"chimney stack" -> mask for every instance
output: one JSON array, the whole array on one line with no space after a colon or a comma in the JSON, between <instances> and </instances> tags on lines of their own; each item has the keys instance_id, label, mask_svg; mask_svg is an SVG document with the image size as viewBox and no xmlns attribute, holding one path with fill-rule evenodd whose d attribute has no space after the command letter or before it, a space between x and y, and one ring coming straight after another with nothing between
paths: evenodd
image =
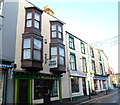
<instances>
[{"instance_id":1,"label":"chimney stack","mask_svg":"<svg viewBox=\"0 0 120 105\"><path fill-rule=\"evenodd\" d=\"M43 7L43 10L49 14L53 16L54 14L54 13L51 9L49 5L45 5L47 6Z\"/></svg>"}]
</instances>

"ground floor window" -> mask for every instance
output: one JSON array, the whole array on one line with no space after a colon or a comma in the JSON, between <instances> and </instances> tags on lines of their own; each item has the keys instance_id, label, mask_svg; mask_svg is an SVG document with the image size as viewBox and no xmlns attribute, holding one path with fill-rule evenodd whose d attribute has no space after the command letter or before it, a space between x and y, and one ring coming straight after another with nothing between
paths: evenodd
<instances>
[{"instance_id":1,"label":"ground floor window","mask_svg":"<svg viewBox=\"0 0 120 105\"><path fill-rule=\"evenodd\" d=\"M71 83L72 93L80 92L79 91L79 77L71 77Z\"/></svg>"},{"instance_id":2,"label":"ground floor window","mask_svg":"<svg viewBox=\"0 0 120 105\"><path fill-rule=\"evenodd\" d=\"M98 90L98 86L97 81L99 80L94 79L94 84L95 90Z\"/></svg>"},{"instance_id":3,"label":"ground floor window","mask_svg":"<svg viewBox=\"0 0 120 105\"><path fill-rule=\"evenodd\" d=\"M57 87L58 89L57 84L57 80L53 80L53 82L51 92L51 97L57 97L58 96L58 92L57 89L58 91Z\"/></svg>"},{"instance_id":4,"label":"ground floor window","mask_svg":"<svg viewBox=\"0 0 120 105\"><path fill-rule=\"evenodd\" d=\"M107 81L103 80L103 89L106 89L106 82Z\"/></svg>"},{"instance_id":5,"label":"ground floor window","mask_svg":"<svg viewBox=\"0 0 120 105\"><path fill-rule=\"evenodd\" d=\"M34 82L34 99L39 99L43 98L45 94L50 94L51 97L57 97L58 95L58 91L57 80L45 80L35 79Z\"/></svg>"}]
</instances>

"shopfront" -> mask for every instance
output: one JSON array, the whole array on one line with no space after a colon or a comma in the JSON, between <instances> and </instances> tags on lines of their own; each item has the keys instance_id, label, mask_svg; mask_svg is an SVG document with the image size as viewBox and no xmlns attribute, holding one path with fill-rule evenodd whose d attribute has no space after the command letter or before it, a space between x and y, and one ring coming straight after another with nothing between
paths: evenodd
<instances>
[{"instance_id":1,"label":"shopfront","mask_svg":"<svg viewBox=\"0 0 120 105\"><path fill-rule=\"evenodd\" d=\"M103 91L107 89L107 77L97 76L95 76L94 79L94 89L97 91Z\"/></svg>"},{"instance_id":2,"label":"shopfront","mask_svg":"<svg viewBox=\"0 0 120 105\"><path fill-rule=\"evenodd\" d=\"M62 98L61 81L60 77L54 76L56 75L44 74L36 74L24 72L24 73L19 72L15 72L14 80L15 86L14 85L15 90L14 95L14 103L18 103L22 104L27 103L25 104L29 103L28 104L32 103L39 104L48 104L52 101L52 97L53 99L54 97L59 100L63 99Z\"/></svg>"},{"instance_id":3,"label":"shopfront","mask_svg":"<svg viewBox=\"0 0 120 105\"><path fill-rule=\"evenodd\" d=\"M79 96L83 95L87 95L87 89L86 80L87 74L86 73L82 73L78 71L72 71L70 72L71 86L71 91L73 96L79 95Z\"/></svg>"}]
</instances>

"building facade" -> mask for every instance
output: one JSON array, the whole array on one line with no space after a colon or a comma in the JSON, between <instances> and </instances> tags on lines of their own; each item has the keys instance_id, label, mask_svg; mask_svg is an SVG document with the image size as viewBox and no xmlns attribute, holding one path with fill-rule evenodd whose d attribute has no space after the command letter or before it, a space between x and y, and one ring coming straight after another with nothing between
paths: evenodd
<instances>
[{"instance_id":1,"label":"building facade","mask_svg":"<svg viewBox=\"0 0 120 105\"><path fill-rule=\"evenodd\" d=\"M69 84L69 93L71 93L69 96L71 97L84 96L88 95L94 91L98 92L103 91L105 91L108 87L108 79L107 75L108 69L108 59L103 51L104 50L97 49L70 33L66 31L65 39L66 45L66 58L67 71L66 75L68 76Z\"/></svg>"},{"instance_id":2,"label":"building facade","mask_svg":"<svg viewBox=\"0 0 120 105\"><path fill-rule=\"evenodd\" d=\"M11 3L6 0L3 7L3 16L0 17L1 21L1 25L2 27L0 31L2 36L1 53L0 75L0 102L3 103L16 103L14 104L21 103L19 104L26 103L35 103L33 104L45 103L49 104L52 101L58 101L62 102L62 100L67 99L71 99L74 97L85 96L90 94L94 90L98 92L103 91L107 89L107 78L106 73L108 69L108 60L106 56L102 50L97 49L80 39L68 32L65 32L65 23L54 16L54 12L47 6L43 8L43 10L37 7L33 4L25 0Z\"/></svg>"}]
</instances>

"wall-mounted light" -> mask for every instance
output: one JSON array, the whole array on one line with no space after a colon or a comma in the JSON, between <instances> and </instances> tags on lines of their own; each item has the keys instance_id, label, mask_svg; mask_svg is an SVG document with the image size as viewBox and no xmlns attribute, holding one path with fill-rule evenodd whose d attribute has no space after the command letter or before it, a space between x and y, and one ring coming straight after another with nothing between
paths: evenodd
<instances>
[{"instance_id":1,"label":"wall-mounted light","mask_svg":"<svg viewBox=\"0 0 120 105\"><path fill-rule=\"evenodd\" d=\"M45 44L47 44L47 39L45 39Z\"/></svg>"}]
</instances>

